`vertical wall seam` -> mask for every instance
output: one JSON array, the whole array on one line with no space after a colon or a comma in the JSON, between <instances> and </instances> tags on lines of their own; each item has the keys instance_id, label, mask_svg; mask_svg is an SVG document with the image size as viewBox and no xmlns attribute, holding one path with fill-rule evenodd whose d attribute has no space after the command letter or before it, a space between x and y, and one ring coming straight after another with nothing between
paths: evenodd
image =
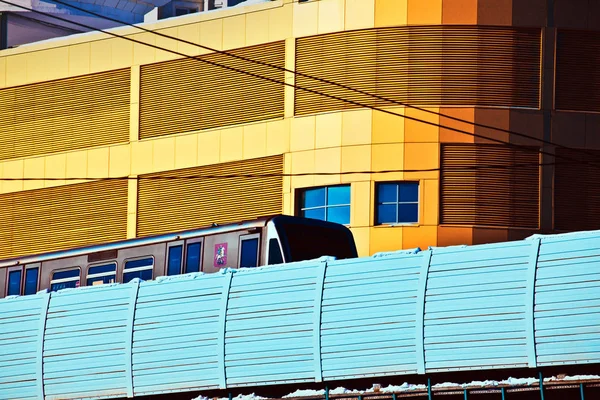
<instances>
[{"instance_id":1,"label":"vertical wall seam","mask_svg":"<svg viewBox=\"0 0 600 400\"><path fill-rule=\"evenodd\" d=\"M416 305L416 349L417 371L418 374L425 374L425 361L424 338L424 322L425 304L428 273L432 256L432 250L422 251L422 261L419 278Z\"/></svg>"},{"instance_id":2,"label":"vertical wall seam","mask_svg":"<svg viewBox=\"0 0 600 400\"><path fill-rule=\"evenodd\" d=\"M37 342L38 346L37 369L38 398L41 400L44 400L45 396L44 385L44 378L43 357L45 334L45 330L49 306L51 294L51 292L44 294L43 299L42 310L40 317L40 325Z\"/></svg>"},{"instance_id":3,"label":"vertical wall seam","mask_svg":"<svg viewBox=\"0 0 600 400\"><path fill-rule=\"evenodd\" d=\"M527 272L527 289L525 302L526 306L525 316L526 332L526 338L528 362L528 365L531 369L537 367L537 361L535 337L535 323L534 318L535 296L535 284L538 259L541 241L538 237L532 240L531 247L531 252L529 256Z\"/></svg>"},{"instance_id":4,"label":"vertical wall seam","mask_svg":"<svg viewBox=\"0 0 600 400\"><path fill-rule=\"evenodd\" d=\"M322 307L324 284L328 259L320 260L316 281L315 296L313 308L313 350L314 362L315 382L322 382L321 335Z\"/></svg>"},{"instance_id":5,"label":"vertical wall seam","mask_svg":"<svg viewBox=\"0 0 600 400\"><path fill-rule=\"evenodd\" d=\"M127 397L132 398L134 395L133 368L133 335L135 315L136 305L139 292L140 283L138 280L137 283L131 283L131 285L135 285L130 296L129 303L127 328L127 337L125 355L128 358L126 364L127 393Z\"/></svg>"},{"instance_id":6,"label":"vertical wall seam","mask_svg":"<svg viewBox=\"0 0 600 400\"><path fill-rule=\"evenodd\" d=\"M229 295L233 275L233 271L225 271L224 278L220 310L218 324L219 328L217 340L218 364L219 372L219 388L223 389L227 387L226 380L225 350L226 319Z\"/></svg>"}]
</instances>

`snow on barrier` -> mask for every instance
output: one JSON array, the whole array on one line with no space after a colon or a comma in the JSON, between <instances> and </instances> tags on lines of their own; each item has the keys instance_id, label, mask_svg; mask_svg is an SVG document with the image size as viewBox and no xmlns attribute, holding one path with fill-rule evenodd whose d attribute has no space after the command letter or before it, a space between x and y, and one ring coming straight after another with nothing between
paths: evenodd
<instances>
[{"instance_id":1,"label":"snow on barrier","mask_svg":"<svg viewBox=\"0 0 600 400\"><path fill-rule=\"evenodd\" d=\"M130 397L163 393L269 385L466 370L600 363L600 231L573 234L537 236L522 241L482 245L393 252L365 258L341 260L326 257L310 261L252 269L224 270L217 274L189 274L150 281L88 287L0 300L0 398L56 399Z\"/></svg>"}]
</instances>

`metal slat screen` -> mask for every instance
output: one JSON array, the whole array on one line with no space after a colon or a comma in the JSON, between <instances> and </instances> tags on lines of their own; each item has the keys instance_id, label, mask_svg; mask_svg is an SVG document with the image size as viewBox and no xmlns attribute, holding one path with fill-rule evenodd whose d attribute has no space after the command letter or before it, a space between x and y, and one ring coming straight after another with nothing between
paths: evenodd
<instances>
[{"instance_id":1,"label":"metal slat screen","mask_svg":"<svg viewBox=\"0 0 600 400\"><path fill-rule=\"evenodd\" d=\"M198 167L140 176L138 186L138 210L137 231L138 237L195 228L216 223L228 223L281 213L283 208L282 198L283 182L283 155ZM270 176L247 177L235 175L268 175ZM217 177L225 175L234 175L234 177ZM218 176L213 179L206 176Z\"/></svg>"},{"instance_id":2,"label":"metal slat screen","mask_svg":"<svg viewBox=\"0 0 600 400\"><path fill-rule=\"evenodd\" d=\"M284 85L191 59L183 59L141 66L140 138L146 138L281 117L284 115ZM269 78L279 82L284 82L284 74L281 70L219 54L209 54L197 58ZM235 55L275 65L283 68L285 64L285 48L283 40L263 45L249 47L230 51Z\"/></svg>"},{"instance_id":3,"label":"metal slat screen","mask_svg":"<svg viewBox=\"0 0 600 400\"><path fill-rule=\"evenodd\" d=\"M554 226L556 230L572 231L600 229L600 185L600 167L598 163L600 159L600 150L592 150L564 149L558 148L556 152L556 159L554 189Z\"/></svg>"},{"instance_id":4,"label":"metal slat screen","mask_svg":"<svg viewBox=\"0 0 600 400\"><path fill-rule=\"evenodd\" d=\"M0 159L6 159L31 156L123 142L127 142L129 135L130 87L130 69L122 69L113 71L10 88L0 89Z\"/></svg>"},{"instance_id":5,"label":"metal slat screen","mask_svg":"<svg viewBox=\"0 0 600 400\"><path fill-rule=\"evenodd\" d=\"M471 106L490 106L539 108L541 29L475 26L417 26L372 29L328 34L297 39L296 58L296 71L310 76L297 75L296 84L301 87L315 90L370 106L385 106L400 102L415 105ZM295 100L295 113L299 115L357 107L349 103L297 89ZM331 84L320 82L312 77L320 78L379 96L379 99Z\"/></svg>"},{"instance_id":6,"label":"metal slat screen","mask_svg":"<svg viewBox=\"0 0 600 400\"><path fill-rule=\"evenodd\" d=\"M556 76L555 99L555 108L559 110L584 111L600 112L600 31L585 31L563 30L558 29L557 33L556 54Z\"/></svg>"},{"instance_id":7,"label":"metal slat screen","mask_svg":"<svg viewBox=\"0 0 600 400\"><path fill-rule=\"evenodd\" d=\"M532 149L516 148L500 145L466 144L443 144L441 148L441 185L440 189L441 223L446 224L514 227L538 229L539 224L539 176L539 153Z\"/></svg>"},{"instance_id":8,"label":"metal slat screen","mask_svg":"<svg viewBox=\"0 0 600 400\"><path fill-rule=\"evenodd\" d=\"M0 258L27 255L119 240L126 238L127 216L127 181L99 181L18 192L0 195Z\"/></svg>"}]
</instances>

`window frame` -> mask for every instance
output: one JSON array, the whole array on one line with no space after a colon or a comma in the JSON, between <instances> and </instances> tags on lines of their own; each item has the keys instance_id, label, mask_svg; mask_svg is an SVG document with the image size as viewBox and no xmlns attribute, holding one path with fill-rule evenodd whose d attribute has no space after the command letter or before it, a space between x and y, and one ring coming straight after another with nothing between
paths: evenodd
<instances>
[{"instance_id":1,"label":"window frame","mask_svg":"<svg viewBox=\"0 0 600 400\"><path fill-rule=\"evenodd\" d=\"M199 262L199 268L198 273L203 272L203 259L205 247L204 244L204 237L200 237L196 238L185 240L184 248L184 252L182 258L182 274L195 273L197 272L188 272L187 269L188 246L192 244L200 243Z\"/></svg>"},{"instance_id":2,"label":"window frame","mask_svg":"<svg viewBox=\"0 0 600 400\"><path fill-rule=\"evenodd\" d=\"M410 226L419 225L421 222L421 210L420 206L421 202L421 182L418 180L409 180L405 181L382 181L374 182L374 212L373 217L374 226ZM417 220L413 222L399 222L399 206L403 204L417 204ZM396 184L396 202L380 202L378 192L379 185L383 184ZM380 205L395 205L396 217L396 222L378 222L379 213L378 209ZM403 184L417 184L417 201L400 201L400 186Z\"/></svg>"},{"instance_id":3,"label":"window frame","mask_svg":"<svg viewBox=\"0 0 600 400\"><path fill-rule=\"evenodd\" d=\"M166 244L167 245L165 256L165 276L173 276L180 275L183 273L185 262L186 249L186 245L184 240L178 240ZM175 247L179 247L177 246L181 246L181 255L179 269L178 273L173 275L169 275L170 248Z\"/></svg>"},{"instance_id":4,"label":"window frame","mask_svg":"<svg viewBox=\"0 0 600 400\"><path fill-rule=\"evenodd\" d=\"M126 283L124 279L124 275L129 272L133 272L142 271L150 269L152 272L152 276L151 280L155 279L154 268L156 265L156 260L154 255L148 255L144 256L139 256L128 258L123 260L123 267L121 275L121 283ZM146 265L146 267L141 267L131 268L135 271L127 271L126 268L128 262L140 260L144 259L148 259L148 258L152 259L152 265L149 269Z\"/></svg>"},{"instance_id":5,"label":"window frame","mask_svg":"<svg viewBox=\"0 0 600 400\"><path fill-rule=\"evenodd\" d=\"M114 283L118 282L117 274L118 276L118 262L115 260L105 260L107 261L92 263L94 264L88 264L86 271L85 283L86 285L84 286L94 286L92 285L88 285L88 280L91 278L108 276L111 274L107 272L96 274L89 274L90 268L106 265L113 264L115 265L114 277Z\"/></svg>"},{"instance_id":6,"label":"window frame","mask_svg":"<svg viewBox=\"0 0 600 400\"><path fill-rule=\"evenodd\" d=\"M256 263L256 267L243 267L246 268L256 268L260 266L261 244L260 233L251 233L253 234L240 235L238 241L238 260L237 264L238 268L242 268L241 264L242 258L242 245L244 241L252 240L256 238L258 243L257 246Z\"/></svg>"},{"instance_id":7,"label":"window frame","mask_svg":"<svg viewBox=\"0 0 600 400\"><path fill-rule=\"evenodd\" d=\"M26 265L25 264L22 282L21 294L26 295L25 293L26 283L27 271L33 269L37 269L36 285L36 289L33 294L37 293L40 289L40 282L42 267L41 269L41 264L39 261L38 263L34 263Z\"/></svg>"},{"instance_id":8,"label":"window frame","mask_svg":"<svg viewBox=\"0 0 600 400\"><path fill-rule=\"evenodd\" d=\"M23 290L23 266L13 266L6 269L6 275L5 288L4 292L5 296L9 296L9 294L8 293L10 286L10 276L11 272L19 271L21 273L19 287L19 296L22 294ZM10 296L14 296L15 295L10 295Z\"/></svg>"},{"instance_id":9,"label":"window frame","mask_svg":"<svg viewBox=\"0 0 600 400\"><path fill-rule=\"evenodd\" d=\"M69 282L74 280L74 278L61 278L57 280L60 282L54 282L53 278L56 273L69 271L73 270L77 270L79 271L78 278L79 284L75 288L81 287L82 272L82 268L79 266L74 266L70 267L56 269L51 271L49 287L49 291L52 292L52 285L56 283L58 283ZM65 289L60 289L58 290L63 290L68 288L63 288Z\"/></svg>"},{"instance_id":10,"label":"window frame","mask_svg":"<svg viewBox=\"0 0 600 400\"><path fill-rule=\"evenodd\" d=\"M332 208L345 207L349 207L349 214L348 223L340 224L346 226L351 226L352 218L352 185L349 183L345 184L324 185L313 187L297 188L297 215L304 217L303 215L306 210L315 210L324 209L325 213L325 219L322 221L330 222L334 221L328 221L328 210ZM304 207L302 197L305 192L309 190L315 190L317 189L325 189L325 197L323 206L309 207ZM342 204L328 205L329 193L329 189L337 187L348 187L350 198L350 202Z\"/></svg>"}]
</instances>

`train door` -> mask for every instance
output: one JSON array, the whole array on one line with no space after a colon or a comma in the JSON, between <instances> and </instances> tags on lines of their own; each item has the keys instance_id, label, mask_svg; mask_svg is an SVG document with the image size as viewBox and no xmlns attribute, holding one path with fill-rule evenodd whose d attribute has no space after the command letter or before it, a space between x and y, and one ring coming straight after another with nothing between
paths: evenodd
<instances>
[{"instance_id":1,"label":"train door","mask_svg":"<svg viewBox=\"0 0 600 400\"><path fill-rule=\"evenodd\" d=\"M7 269L6 285L5 296L18 295L27 295L34 294L38 291L39 285L40 263L35 263L24 266L26 267L20 266L11 267Z\"/></svg>"},{"instance_id":2,"label":"train door","mask_svg":"<svg viewBox=\"0 0 600 400\"><path fill-rule=\"evenodd\" d=\"M184 241L180 241L172 242L167 245L167 260L166 275L169 276L178 275L182 273L184 250Z\"/></svg>"}]
</instances>

